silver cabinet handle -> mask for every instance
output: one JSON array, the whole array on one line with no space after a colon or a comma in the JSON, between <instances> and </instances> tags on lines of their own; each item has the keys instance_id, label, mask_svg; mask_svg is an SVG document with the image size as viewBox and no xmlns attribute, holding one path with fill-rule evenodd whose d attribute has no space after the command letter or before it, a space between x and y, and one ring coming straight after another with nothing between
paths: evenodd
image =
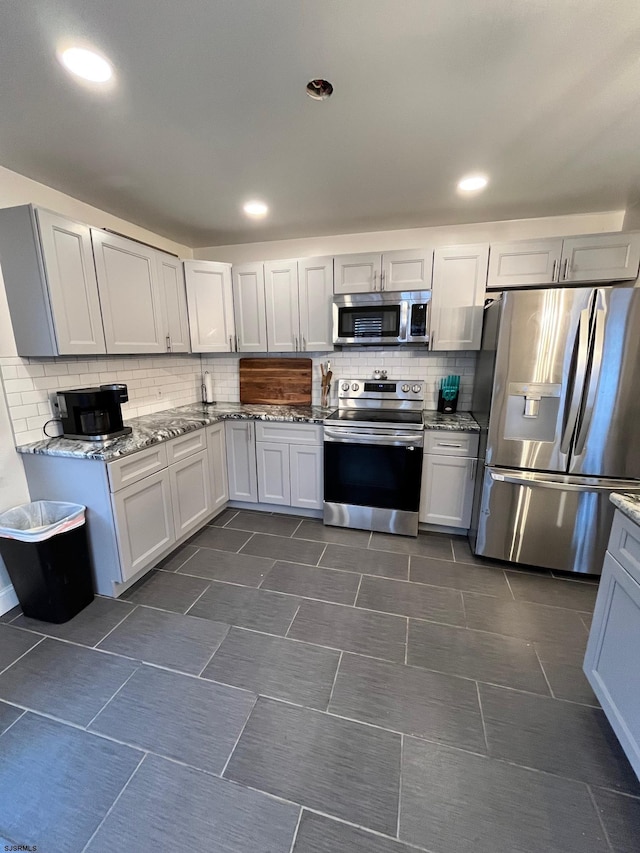
<instances>
[{"instance_id":1,"label":"silver cabinet handle","mask_svg":"<svg viewBox=\"0 0 640 853\"><path fill-rule=\"evenodd\" d=\"M302 350L305 350L306 352L306 342L304 336L302 336Z\"/></svg>"},{"instance_id":2,"label":"silver cabinet handle","mask_svg":"<svg viewBox=\"0 0 640 853\"><path fill-rule=\"evenodd\" d=\"M556 275L558 263L557 259L553 259L553 263L551 281L553 284L556 280Z\"/></svg>"},{"instance_id":3,"label":"silver cabinet handle","mask_svg":"<svg viewBox=\"0 0 640 853\"><path fill-rule=\"evenodd\" d=\"M472 459L472 463L470 469L470 479L471 481L475 480L477 465L477 459L473 458L475 459Z\"/></svg>"},{"instance_id":4,"label":"silver cabinet handle","mask_svg":"<svg viewBox=\"0 0 640 853\"><path fill-rule=\"evenodd\" d=\"M240 342L238 337L236 334L235 339L235 351L238 352L239 350Z\"/></svg>"},{"instance_id":5,"label":"silver cabinet handle","mask_svg":"<svg viewBox=\"0 0 640 853\"><path fill-rule=\"evenodd\" d=\"M166 337L166 347L168 352L171 352L171 339L169 334L167 334Z\"/></svg>"},{"instance_id":6,"label":"silver cabinet handle","mask_svg":"<svg viewBox=\"0 0 640 853\"><path fill-rule=\"evenodd\" d=\"M432 350L436 349L435 348L435 343L436 337L435 332L432 332L430 337L430 341L429 348Z\"/></svg>"},{"instance_id":7,"label":"silver cabinet handle","mask_svg":"<svg viewBox=\"0 0 640 853\"><path fill-rule=\"evenodd\" d=\"M384 285L385 273L383 270L380 275L380 289L381 291L384 290Z\"/></svg>"},{"instance_id":8,"label":"silver cabinet handle","mask_svg":"<svg viewBox=\"0 0 640 853\"><path fill-rule=\"evenodd\" d=\"M294 337L295 343L295 351L297 352L299 348L298 343L298 337L296 336Z\"/></svg>"},{"instance_id":9,"label":"silver cabinet handle","mask_svg":"<svg viewBox=\"0 0 640 853\"><path fill-rule=\"evenodd\" d=\"M563 267L562 280L565 281L567 280L569 273L569 260L567 257L564 261Z\"/></svg>"},{"instance_id":10,"label":"silver cabinet handle","mask_svg":"<svg viewBox=\"0 0 640 853\"><path fill-rule=\"evenodd\" d=\"M463 447L463 445L459 443L450 443L439 441L441 442L437 442L437 446L440 447L446 447L459 448Z\"/></svg>"},{"instance_id":11,"label":"silver cabinet handle","mask_svg":"<svg viewBox=\"0 0 640 853\"><path fill-rule=\"evenodd\" d=\"M376 284L377 280L377 273L378 272L374 271L373 276L373 290L375 291L377 288Z\"/></svg>"},{"instance_id":12,"label":"silver cabinet handle","mask_svg":"<svg viewBox=\"0 0 640 853\"><path fill-rule=\"evenodd\" d=\"M233 336L230 335L229 338L229 351L232 352L234 351L233 344Z\"/></svg>"}]
</instances>

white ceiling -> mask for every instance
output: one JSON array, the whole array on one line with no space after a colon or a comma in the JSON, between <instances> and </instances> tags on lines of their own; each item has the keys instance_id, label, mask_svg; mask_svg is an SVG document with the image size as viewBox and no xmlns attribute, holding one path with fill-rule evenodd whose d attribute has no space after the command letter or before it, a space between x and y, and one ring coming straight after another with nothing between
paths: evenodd
<instances>
[{"instance_id":1,"label":"white ceiling","mask_svg":"<svg viewBox=\"0 0 640 853\"><path fill-rule=\"evenodd\" d=\"M202 0L4 0L0 4L0 161L3 165L155 231L193 246L624 208L630 191L640 184L640 4L635 0ZM113 60L117 83L108 92L92 92L69 77L54 57L58 45L73 42L96 47ZM490 188L474 198L460 199L454 187L461 174L479 169L491 175ZM256 195L272 206L267 221L248 222L240 210L242 202ZM329 102L314 102L304 94L308 79L329 78L336 90Z\"/></svg>"}]
</instances>

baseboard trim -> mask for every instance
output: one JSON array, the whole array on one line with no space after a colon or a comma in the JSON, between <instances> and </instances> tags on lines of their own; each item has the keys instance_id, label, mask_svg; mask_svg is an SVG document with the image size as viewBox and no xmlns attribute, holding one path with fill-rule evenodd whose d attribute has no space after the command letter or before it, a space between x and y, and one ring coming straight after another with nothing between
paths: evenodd
<instances>
[{"instance_id":1,"label":"baseboard trim","mask_svg":"<svg viewBox=\"0 0 640 853\"><path fill-rule=\"evenodd\" d=\"M18 605L18 598L12 585L9 585L0 590L0 616Z\"/></svg>"}]
</instances>

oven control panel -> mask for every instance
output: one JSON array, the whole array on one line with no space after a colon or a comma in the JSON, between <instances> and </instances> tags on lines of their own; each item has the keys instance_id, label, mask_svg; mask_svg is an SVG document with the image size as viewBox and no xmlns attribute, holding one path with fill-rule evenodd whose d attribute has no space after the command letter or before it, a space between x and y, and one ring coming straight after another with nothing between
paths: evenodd
<instances>
[{"instance_id":1,"label":"oven control panel","mask_svg":"<svg viewBox=\"0 0 640 853\"><path fill-rule=\"evenodd\" d=\"M339 394L339 400L351 399L356 400L417 401L424 401L424 383L413 380L343 379L338 382Z\"/></svg>"}]
</instances>

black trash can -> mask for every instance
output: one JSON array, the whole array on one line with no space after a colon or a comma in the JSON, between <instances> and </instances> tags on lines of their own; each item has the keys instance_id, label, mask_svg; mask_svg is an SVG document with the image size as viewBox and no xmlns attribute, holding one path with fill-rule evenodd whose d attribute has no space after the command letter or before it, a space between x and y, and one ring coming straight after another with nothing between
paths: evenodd
<instances>
[{"instance_id":1,"label":"black trash can","mask_svg":"<svg viewBox=\"0 0 640 853\"><path fill-rule=\"evenodd\" d=\"M62 623L72 618L94 599L91 565L85 523L85 507L77 504L46 501L37 501L0 513L0 551L23 612L25 616L47 622Z\"/></svg>"}]
</instances>

